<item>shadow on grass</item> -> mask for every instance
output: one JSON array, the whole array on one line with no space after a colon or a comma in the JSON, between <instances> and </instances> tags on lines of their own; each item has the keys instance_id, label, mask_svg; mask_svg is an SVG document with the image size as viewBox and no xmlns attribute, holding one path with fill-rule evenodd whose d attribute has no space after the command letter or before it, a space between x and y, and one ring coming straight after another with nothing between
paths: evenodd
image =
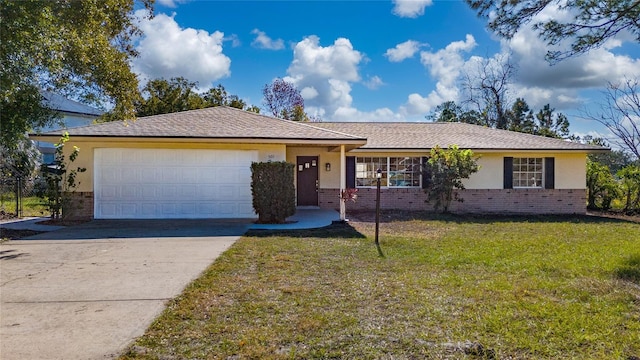
<instances>
[{"instance_id":1,"label":"shadow on grass","mask_svg":"<svg viewBox=\"0 0 640 360\"><path fill-rule=\"evenodd\" d=\"M340 222L336 222L333 224L325 227L313 229L285 230L263 230L253 229L248 231L244 236L251 237L269 237L278 236L298 238L366 238L366 236L359 232L347 223Z\"/></svg>"},{"instance_id":2,"label":"shadow on grass","mask_svg":"<svg viewBox=\"0 0 640 360\"><path fill-rule=\"evenodd\" d=\"M640 285L640 254L635 254L626 259L623 265L615 271L616 277L622 280L629 281L638 285Z\"/></svg>"},{"instance_id":3,"label":"shadow on grass","mask_svg":"<svg viewBox=\"0 0 640 360\"><path fill-rule=\"evenodd\" d=\"M380 223L386 223L400 221L409 221L416 220L435 221L452 222L461 224L476 223L514 223L518 222L541 223L562 223L566 222L579 223L636 223L632 220L616 218L606 216L573 214L567 215L541 215L493 214L468 214L436 213L429 211L413 211L391 210L383 210L380 215ZM366 212L351 212L348 214L358 219L353 221L374 222L375 213L368 211Z\"/></svg>"}]
</instances>

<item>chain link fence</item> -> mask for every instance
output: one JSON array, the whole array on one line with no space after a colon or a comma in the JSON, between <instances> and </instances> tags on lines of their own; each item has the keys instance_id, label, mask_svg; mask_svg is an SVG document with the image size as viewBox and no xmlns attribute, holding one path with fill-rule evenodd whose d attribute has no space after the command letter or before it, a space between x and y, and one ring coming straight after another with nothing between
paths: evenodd
<instances>
[{"instance_id":1,"label":"chain link fence","mask_svg":"<svg viewBox=\"0 0 640 360\"><path fill-rule=\"evenodd\" d=\"M0 179L0 218L40 217L49 215L45 200L40 197L38 189L39 184L37 179L10 178Z\"/></svg>"}]
</instances>

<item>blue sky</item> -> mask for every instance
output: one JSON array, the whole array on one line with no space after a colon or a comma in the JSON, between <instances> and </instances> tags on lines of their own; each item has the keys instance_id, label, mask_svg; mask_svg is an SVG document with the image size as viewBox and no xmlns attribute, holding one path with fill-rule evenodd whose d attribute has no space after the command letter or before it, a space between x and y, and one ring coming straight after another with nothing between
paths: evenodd
<instances>
[{"instance_id":1,"label":"blue sky","mask_svg":"<svg viewBox=\"0 0 640 360\"><path fill-rule=\"evenodd\" d=\"M578 119L579 109L597 103L608 81L616 82L627 76L640 76L640 45L626 34L589 53L552 67L543 60L547 48L530 29L522 29L511 42L497 38L485 29L486 21L478 18L463 1L398 0L380 1L213 1L157 0L154 19L142 19L140 25L145 34L136 42L140 56L131 64L141 79L182 76L198 83L203 90L221 83L229 93L242 97L248 104L262 106L262 87L278 76L292 82L302 91L308 113L318 116L324 121L421 121L437 105L448 100L460 101L464 96L460 87L460 79L465 74L472 74L481 62L495 63L509 54L518 71L509 92L509 98L523 97L536 111L547 103L570 117L572 133L605 133L599 124ZM564 17L568 15L556 9L550 9L540 16Z\"/></svg>"}]
</instances>

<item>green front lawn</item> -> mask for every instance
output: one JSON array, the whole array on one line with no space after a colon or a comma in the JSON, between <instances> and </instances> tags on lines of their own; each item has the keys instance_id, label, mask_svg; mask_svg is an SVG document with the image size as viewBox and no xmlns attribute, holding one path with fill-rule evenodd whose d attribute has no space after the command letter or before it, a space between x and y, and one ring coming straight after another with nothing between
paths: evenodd
<instances>
[{"instance_id":1,"label":"green front lawn","mask_svg":"<svg viewBox=\"0 0 640 360\"><path fill-rule=\"evenodd\" d=\"M353 359L421 359L426 358L469 359L488 358L511 359L633 359L640 356L640 225L632 222L584 217L518 218L468 218L451 216L404 220L388 220L381 224L381 242L386 258L379 258L373 243L373 223L354 223L324 229L275 234L253 232L242 238L176 299L122 358L127 359L264 359L328 358Z\"/></svg>"}]
</instances>

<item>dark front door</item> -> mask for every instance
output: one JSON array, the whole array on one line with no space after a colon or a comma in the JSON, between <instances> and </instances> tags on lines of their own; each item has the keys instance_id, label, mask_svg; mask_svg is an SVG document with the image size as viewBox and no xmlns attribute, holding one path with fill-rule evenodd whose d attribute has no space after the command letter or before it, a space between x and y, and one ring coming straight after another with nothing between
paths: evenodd
<instances>
[{"instance_id":1,"label":"dark front door","mask_svg":"<svg viewBox=\"0 0 640 360\"><path fill-rule=\"evenodd\" d=\"M297 159L296 171L297 175L297 206L318 206L318 160L318 156L298 156Z\"/></svg>"}]
</instances>

